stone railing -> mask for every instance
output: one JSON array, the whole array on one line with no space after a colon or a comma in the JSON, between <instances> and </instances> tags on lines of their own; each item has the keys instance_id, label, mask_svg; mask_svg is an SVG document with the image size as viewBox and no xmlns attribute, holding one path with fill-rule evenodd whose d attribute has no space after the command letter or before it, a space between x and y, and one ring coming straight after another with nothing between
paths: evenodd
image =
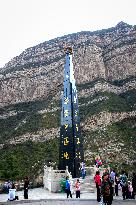
<instances>
[{"instance_id":1,"label":"stone railing","mask_svg":"<svg viewBox=\"0 0 136 205\"><path fill-rule=\"evenodd\" d=\"M45 165L44 172L43 182L44 184L44 188L48 189L51 192L57 192L61 191L61 188L60 183L62 179L66 179L66 176L69 176L71 179L71 176L69 172L68 173L68 168L65 169L67 170L54 170L53 167L46 167Z\"/></svg>"}]
</instances>

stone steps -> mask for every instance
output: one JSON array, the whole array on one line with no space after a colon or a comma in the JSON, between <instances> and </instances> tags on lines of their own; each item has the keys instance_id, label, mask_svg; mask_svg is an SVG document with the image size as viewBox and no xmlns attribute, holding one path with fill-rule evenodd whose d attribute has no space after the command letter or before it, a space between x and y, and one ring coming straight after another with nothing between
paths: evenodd
<instances>
[{"instance_id":1,"label":"stone steps","mask_svg":"<svg viewBox=\"0 0 136 205\"><path fill-rule=\"evenodd\" d=\"M81 193L94 193L95 191L95 184L92 179L91 181L90 178L90 177L86 177L85 179L79 178L80 183L80 187ZM73 181L73 189L75 193L75 185L74 187L76 180L75 178Z\"/></svg>"}]
</instances>

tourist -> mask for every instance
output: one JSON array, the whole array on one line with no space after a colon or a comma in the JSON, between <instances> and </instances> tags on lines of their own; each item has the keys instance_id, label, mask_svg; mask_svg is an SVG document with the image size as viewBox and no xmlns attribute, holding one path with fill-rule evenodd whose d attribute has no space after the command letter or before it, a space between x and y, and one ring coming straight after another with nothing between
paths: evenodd
<instances>
[{"instance_id":1,"label":"tourist","mask_svg":"<svg viewBox=\"0 0 136 205\"><path fill-rule=\"evenodd\" d=\"M15 197L16 194L15 193L16 191L14 183L13 182L10 189L9 187L8 200L11 201L12 201L16 199L16 195Z\"/></svg>"},{"instance_id":2,"label":"tourist","mask_svg":"<svg viewBox=\"0 0 136 205\"><path fill-rule=\"evenodd\" d=\"M132 184L129 180L128 182L128 198L131 199L132 199L132 195L133 189Z\"/></svg>"},{"instance_id":3,"label":"tourist","mask_svg":"<svg viewBox=\"0 0 136 205\"><path fill-rule=\"evenodd\" d=\"M115 175L115 195L118 196L118 191L119 179L117 173Z\"/></svg>"},{"instance_id":4,"label":"tourist","mask_svg":"<svg viewBox=\"0 0 136 205\"><path fill-rule=\"evenodd\" d=\"M110 191L112 199L113 200L114 191L115 181L115 176L116 174L114 170L112 170L109 176L109 179L111 183L110 189L112 189Z\"/></svg>"},{"instance_id":5,"label":"tourist","mask_svg":"<svg viewBox=\"0 0 136 205\"><path fill-rule=\"evenodd\" d=\"M98 169L101 165L102 167L102 162L99 156L97 158L96 156L95 163L95 164Z\"/></svg>"},{"instance_id":6,"label":"tourist","mask_svg":"<svg viewBox=\"0 0 136 205\"><path fill-rule=\"evenodd\" d=\"M105 174L106 172L109 176L110 172L108 168L107 168L105 169L104 169L103 173Z\"/></svg>"},{"instance_id":7,"label":"tourist","mask_svg":"<svg viewBox=\"0 0 136 205\"><path fill-rule=\"evenodd\" d=\"M115 181L115 171L113 169L110 174L110 176L111 180Z\"/></svg>"},{"instance_id":8,"label":"tourist","mask_svg":"<svg viewBox=\"0 0 136 205\"><path fill-rule=\"evenodd\" d=\"M111 186L112 186L110 181L109 178L109 174L105 172L103 176L103 178L101 186L101 194L103 197L103 201L105 204L106 205L111 205L112 203L112 199L113 199L111 191Z\"/></svg>"},{"instance_id":9,"label":"tourist","mask_svg":"<svg viewBox=\"0 0 136 205\"><path fill-rule=\"evenodd\" d=\"M128 199L128 181L126 173L123 171L122 170L122 174L120 178L120 184L122 188L122 192L123 200Z\"/></svg>"},{"instance_id":10,"label":"tourist","mask_svg":"<svg viewBox=\"0 0 136 205\"><path fill-rule=\"evenodd\" d=\"M66 187L67 199L69 196L69 194L72 199L71 187L71 183L68 176L66 178Z\"/></svg>"},{"instance_id":11,"label":"tourist","mask_svg":"<svg viewBox=\"0 0 136 205\"><path fill-rule=\"evenodd\" d=\"M81 167L82 179L84 179L86 174L85 167L85 163L83 161Z\"/></svg>"},{"instance_id":12,"label":"tourist","mask_svg":"<svg viewBox=\"0 0 136 205\"><path fill-rule=\"evenodd\" d=\"M80 198L80 183L78 178L75 184L76 192L76 198Z\"/></svg>"},{"instance_id":13,"label":"tourist","mask_svg":"<svg viewBox=\"0 0 136 205\"><path fill-rule=\"evenodd\" d=\"M97 201L100 202L101 200L100 193L101 181L100 172L98 171L96 171L96 175L94 176L94 180L96 185L97 191Z\"/></svg>"},{"instance_id":14,"label":"tourist","mask_svg":"<svg viewBox=\"0 0 136 205\"><path fill-rule=\"evenodd\" d=\"M24 180L24 199L28 199L28 190L29 182L28 177L25 177Z\"/></svg>"},{"instance_id":15,"label":"tourist","mask_svg":"<svg viewBox=\"0 0 136 205\"><path fill-rule=\"evenodd\" d=\"M12 188L12 182L9 180L7 185L8 189L8 190Z\"/></svg>"},{"instance_id":16,"label":"tourist","mask_svg":"<svg viewBox=\"0 0 136 205\"><path fill-rule=\"evenodd\" d=\"M135 199L136 191L136 173L133 173L132 184L133 190L132 195L132 199Z\"/></svg>"}]
</instances>

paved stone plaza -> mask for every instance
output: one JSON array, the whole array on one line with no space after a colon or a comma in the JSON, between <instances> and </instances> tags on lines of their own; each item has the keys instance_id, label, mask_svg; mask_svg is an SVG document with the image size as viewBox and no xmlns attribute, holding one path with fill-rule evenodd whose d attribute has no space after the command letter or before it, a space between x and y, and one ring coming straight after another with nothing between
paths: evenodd
<instances>
[{"instance_id":1,"label":"paved stone plaza","mask_svg":"<svg viewBox=\"0 0 136 205\"><path fill-rule=\"evenodd\" d=\"M29 200L38 200L55 199L66 199L66 194L64 193L52 193L47 190L43 188L37 188L33 189L29 189L28 194ZM82 193L81 195L81 199L94 199L95 201L96 197L96 193L91 193L85 192L87 193ZM8 198L8 194L0 194L0 202L6 202ZM19 198L19 200L21 200L22 201L24 199L23 195L23 191L18 191L17 194ZM73 194L73 198L76 198L75 195L76 194Z\"/></svg>"},{"instance_id":2,"label":"paved stone plaza","mask_svg":"<svg viewBox=\"0 0 136 205\"><path fill-rule=\"evenodd\" d=\"M12 204L23 205L21 204L28 205L77 205L75 204L82 205L98 205L98 203L96 201L96 192L92 193L86 192L81 193L81 197L80 199L76 199L74 193L72 199L66 199L66 194L64 193L52 193L48 191L43 188L37 188L35 189L30 189L29 192L29 200L24 200L23 197L23 191L18 191L17 193L19 197L19 201L9 202L7 202L7 199L8 195L6 194L0 194L0 205ZM119 195L119 197L114 197L115 199L113 203L113 205L123 205L121 204L128 205L136 205L136 200L134 201L135 200L130 201L130 200L123 201L121 195L121 191Z\"/></svg>"},{"instance_id":3,"label":"paved stone plaza","mask_svg":"<svg viewBox=\"0 0 136 205\"><path fill-rule=\"evenodd\" d=\"M78 205L76 204L81 205L98 205L98 202L94 201L96 200L75 199L56 199L58 200L52 199L47 199L47 200L31 201L24 201L16 202L18 201L14 202L6 202L0 203L0 205L10 205L8 204L13 205L11 204L18 205ZM112 205L135 205L136 203L136 201L132 201L126 200L127 201L119 200L114 200Z\"/></svg>"}]
</instances>

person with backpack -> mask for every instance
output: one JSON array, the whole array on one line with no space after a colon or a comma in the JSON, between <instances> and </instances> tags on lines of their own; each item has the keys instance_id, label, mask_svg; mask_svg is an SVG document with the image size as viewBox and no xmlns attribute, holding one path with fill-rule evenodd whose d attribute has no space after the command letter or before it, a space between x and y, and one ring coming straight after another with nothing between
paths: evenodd
<instances>
[{"instance_id":1,"label":"person with backpack","mask_svg":"<svg viewBox=\"0 0 136 205\"><path fill-rule=\"evenodd\" d=\"M120 178L120 184L122 188L122 192L123 200L128 199L128 181L127 176L125 172L126 171L122 171L122 174Z\"/></svg>"},{"instance_id":2,"label":"person with backpack","mask_svg":"<svg viewBox=\"0 0 136 205\"><path fill-rule=\"evenodd\" d=\"M80 198L80 183L78 178L75 184L76 192L76 198Z\"/></svg>"},{"instance_id":3,"label":"person with backpack","mask_svg":"<svg viewBox=\"0 0 136 205\"><path fill-rule=\"evenodd\" d=\"M96 175L94 177L94 181L96 185L97 191L97 201L100 202L101 200L100 193L101 181L100 172L98 171L96 171Z\"/></svg>"}]
</instances>

